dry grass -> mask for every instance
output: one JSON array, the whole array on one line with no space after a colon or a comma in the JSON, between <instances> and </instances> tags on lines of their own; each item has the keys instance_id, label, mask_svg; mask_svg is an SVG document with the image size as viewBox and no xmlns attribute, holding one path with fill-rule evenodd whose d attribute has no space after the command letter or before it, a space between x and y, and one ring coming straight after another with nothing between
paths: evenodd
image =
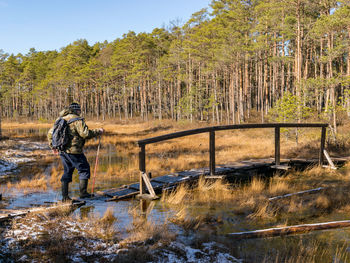
<instances>
[{"instance_id":1,"label":"dry grass","mask_svg":"<svg viewBox=\"0 0 350 263\"><path fill-rule=\"evenodd\" d=\"M134 243L143 242L147 242L147 240L152 240L152 243L160 242L164 245L169 243L174 240L176 236L173 232L169 231L169 227L166 219L163 224L159 224L147 219L147 217L140 215L139 208L135 207L129 210L129 213L132 217L132 221L130 225L127 230L130 235L125 239L120 242L121 246L127 246L127 244Z\"/></svg>"},{"instance_id":2,"label":"dry grass","mask_svg":"<svg viewBox=\"0 0 350 263\"><path fill-rule=\"evenodd\" d=\"M69 216L72 212L73 211L71 206L67 203L66 205L54 205L48 209L42 209L41 212L42 214L46 214L48 218L64 218ZM40 213L40 210L39 211Z\"/></svg>"},{"instance_id":3,"label":"dry grass","mask_svg":"<svg viewBox=\"0 0 350 263\"><path fill-rule=\"evenodd\" d=\"M230 185L220 180L214 181L208 181L203 177L201 177L198 182L196 186L192 188L184 184L180 185L176 190L166 193L164 193L161 200L166 203L172 205L182 205L187 203L191 203L202 204L200 203L209 204L214 203L214 204L226 202L230 202L236 195L235 190L231 189Z\"/></svg>"},{"instance_id":4,"label":"dry grass","mask_svg":"<svg viewBox=\"0 0 350 263\"><path fill-rule=\"evenodd\" d=\"M205 221L197 214L191 212L191 209L198 206L212 208L229 209L237 215L242 216L247 219L260 221L262 220L276 223L279 221L289 221L295 223L299 223L317 216L339 212L349 211L350 207L350 195L349 168L336 171L314 167L304 172L306 173L293 171L285 176L276 176L272 178L267 182L260 178L254 177L251 182L245 185L233 188L229 185L221 181L207 181L202 177L195 187L182 186L175 190L162 196L162 201L177 211L171 221L181 224L186 228L191 227L196 228ZM295 193L299 191L316 188L321 186L326 188L324 190L307 194L302 194L271 201L268 200L269 197L277 196L289 193Z\"/></svg>"},{"instance_id":5,"label":"dry grass","mask_svg":"<svg viewBox=\"0 0 350 263\"><path fill-rule=\"evenodd\" d=\"M114 241L118 239L117 233L118 235L119 231L117 228L115 223L119 220L115 217L114 213L113 208L108 208L102 217L96 214L92 214L87 217L83 217L82 219L76 219L81 222L86 223L90 226L89 227L85 229L85 233L91 238L98 238L107 241Z\"/></svg>"},{"instance_id":6,"label":"dry grass","mask_svg":"<svg viewBox=\"0 0 350 263\"><path fill-rule=\"evenodd\" d=\"M291 188L291 187L285 179L281 177L276 176L272 178L271 177L269 184L269 188L268 190L270 195L273 196L284 195L282 194L290 193L292 189Z\"/></svg>"},{"instance_id":7,"label":"dry grass","mask_svg":"<svg viewBox=\"0 0 350 263\"><path fill-rule=\"evenodd\" d=\"M322 194L318 196L315 202L316 206L317 207L322 209L326 209L330 208L331 202L329 198L330 198L330 197L323 194Z\"/></svg>"},{"instance_id":8,"label":"dry grass","mask_svg":"<svg viewBox=\"0 0 350 263\"><path fill-rule=\"evenodd\" d=\"M162 201L175 209L175 216L169 220L183 225L187 229L196 229L210 220L206 214L195 214L191 210L196 207L213 209L218 208L229 208L241 219L262 223L262 219L279 224L288 224L303 222L335 212L350 212L350 163L341 170L334 171L315 167L311 168L304 172L293 171L287 175L273 177L268 182L260 178L255 178L249 183L233 188L221 181L212 182L201 179L193 188L183 185L176 190L163 195ZM161 135L182 130L201 127L197 124L187 126L168 121L162 123L158 122L124 124L120 123L113 124L109 123L88 122L90 128L104 127L107 132L102 138L102 146L109 144L115 145L118 153L122 154L130 160L127 165L111 165L104 170L98 172L97 185L117 181L122 178L138 178L138 148L135 142L140 139ZM146 148L147 157L146 166L148 172L152 172L153 176L162 175L170 172L208 166L208 134L201 134L149 145ZM216 160L218 164L223 164L244 159L272 157L274 153L273 130L244 130L240 131L226 131L216 133ZM158 225L142 216L136 211L130 211L134 220L128 229L129 237L121 242L126 246L131 242L145 242L150 239L166 241L174 239L174 234L169 232L167 224ZM294 140L287 140L282 134L281 149L282 157L317 157L319 144L319 131L312 130L303 132L297 146ZM267 257L264 262L316 262L324 248L318 244L307 245L303 244L295 244L295 250L291 252L285 251L271 257ZM118 232L115 228L116 219L112 210L107 210L105 214L101 217L96 216L81 220L93 221L89 235L109 240L117 239ZM276 202L267 202L269 197L315 188L322 186L328 189L316 193L284 198ZM60 184L59 178L63 168L53 167L49 181L50 185L54 187ZM349 144L349 138L344 136L338 144L329 144L329 149L334 152L340 149L346 153L345 146ZM87 143L87 149L95 151L98 141L92 140ZM335 258L340 258L345 262L343 250L339 249ZM345 133L350 131L348 127L339 129ZM108 154L102 147L101 155ZM10 126L23 128L23 124Z\"/></svg>"},{"instance_id":9,"label":"dry grass","mask_svg":"<svg viewBox=\"0 0 350 263\"><path fill-rule=\"evenodd\" d=\"M165 134L183 130L207 126L207 123L200 123L176 122L168 120L158 121L151 121L144 123L138 121L128 122L112 122L111 120L107 122L96 122L92 121L88 122L90 128L104 127L106 132L102 138L102 144L101 155L109 154L103 150L105 145L111 144L116 146L117 153L127 157L129 164L122 166L114 166L108 167L103 171L98 172L98 177L107 182L116 180L115 176L119 178L123 177L132 179L138 177L138 154L139 148L136 144L137 140ZM153 176L158 176L172 172L185 170L195 168L205 167L209 165L209 145L208 134L199 134L148 145L146 148L146 166L147 172L152 172ZM219 164L224 164L244 159L273 157L274 153L273 133L273 129L248 129L244 130L222 131L216 133L216 162ZM9 123L5 121L2 127L11 129L24 128L50 127L53 124L33 123ZM281 149L282 156L288 157L288 152L296 147L294 140L286 140L282 134ZM310 141L310 135L313 138L320 136L312 129L307 129L299 141L303 143ZM89 140L86 145L88 150L96 150L98 140ZM51 184L56 187L54 183Z\"/></svg>"},{"instance_id":10,"label":"dry grass","mask_svg":"<svg viewBox=\"0 0 350 263\"><path fill-rule=\"evenodd\" d=\"M172 205L178 205L183 204L189 194L189 188L186 184L182 184L178 187L177 187L175 191L167 192L166 192L163 194L161 199L162 201Z\"/></svg>"},{"instance_id":11,"label":"dry grass","mask_svg":"<svg viewBox=\"0 0 350 263\"><path fill-rule=\"evenodd\" d=\"M25 121L23 122L14 122L2 121L1 126L5 129L19 129L17 128L23 129L42 128L48 128L52 127L53 123L48 123L30 122Z\"/></svg>"},{"instance_id":12,"label":"dry grass","mask_svg":"<svg viewBox=\"0 0 350 263\"><path fill-rule=\"evenodd\" d=\"M254 177L249 185L245 187L244 191L247 193L250 193L254 195L254 194L258 194L262 193L265 188L265 183L262 179L258 177Z\"/></svg>"},{"instance_id":13,"label":"dry grass","mask_svg":"<svg viewBox=\"0 0 350 263\"><path fill-rule=\"evenodd\" d=\"M15 188L19 190L23 190L24 193L28 193L38 191L46 191L48 188L48 181L46 177L42 175L36 175L34 178L30 179L23 179L20 181L16 183L7 182L7 187L8 189L13 188Z\"/></svg>"},{"instance_id":14,"label":"dry grass","mask_svg":"<svg viewBox=\"0 0 350 263\"><path fill-rule=\"evenodd\" d=\"M209 203L227 202L231 200L235 195L235 193L231 188L229 184L224 182L221 180L217 180L213 182L212 182L205 180L202 176L198 182L197 186L194 190L194 199L201 203L206 203L211 204Z\"/></svg>"},{"instance_id":15,"label":"dry grass","mask_svg":"<svg viewBox=\"0 0 350 263\"><path fill-rule=\"evenodd\" d=\"M50 186L54 189L59 189L61 187L61 183L60 179L63 173L63 168L61 163L57 166L53 166L51 170L49 181Z\"/></svg>"},{"instance_id":16,"label":"dry grass","mask_svg":"<svg viewBox=\"0 0 350 263\"><path fill-rule=\"evenodd\" d=\"M280 249L275 251L271 253L266 253L263 260L261 262L261 258L256 258L249 261L252 262L257 262L268 263L272 262L276 263L280 262L289 263L302 263L309 262L307 263L330 262L348 262L349 258L347 250L347 244L345 243L342 245L337 246L333 249L330 250L329 243L315 240L300 239L292 242L292 244L285 244L289 241L283 241Z\"/></svg>"},{"instance_id":17,"label":"dry grass","mask_svg":"<svg viewBox=\"0 0 350 263\"><path fill-rule=\"evenodd\" d=\"M191 227L198 228L200 224L204 223L208 221L208 215L203 214L195 215L189 212L192 207L199 207L197 206L225 209L229 209L240 215L243 214L251 219L260 217L261 218L272 218L274 213L268 207L267 199L264 191L265 187L265 184L262 179L257 178L253 179L247 186L233 188L227 183L220 180L214 181L209 181L201 178L198 183L193 189L182 185L177 189L169 193L163 194L162 201L178 211L171 220L180 224L187 228Z\"/></svg>"}]
</instances>

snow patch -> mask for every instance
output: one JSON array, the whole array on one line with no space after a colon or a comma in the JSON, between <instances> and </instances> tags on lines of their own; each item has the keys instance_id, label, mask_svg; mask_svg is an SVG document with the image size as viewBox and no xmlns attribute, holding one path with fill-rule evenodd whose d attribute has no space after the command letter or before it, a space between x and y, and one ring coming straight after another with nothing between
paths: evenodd
<instances>
[{"instance_id":1,"label":"snow patch","mask_svg":"<svg viewBox=\"0 0 350 263\"><path fill-rule=\"evenodd\" d=\"M34 162L40 153L35 151L49 150L49 146L45 143L24 141L7 140L5 145L3 141L1 144L1 148L7 150L1 150L0 153L1 158L0 159L0 175L7 175L17 169L19 164Z\"/></svg>"},{"instance_id":2,"label":"snow patch","mask_svg":"<svg viewBox=\"0 0 350 263\"><path fill-rule=\"evenodd\" d=\"M242 260L237 259L226 252L221 252L226 250L223 246L214 242L206 243L202 244L203 248L193 248L190 246L174 241L166 248L157 251L157 258L155 262L161 263L162 262L176 263L185 262L195 262L201 263L210 262L225 263L229 262L242 263Z\"/></svg>"}]
</instances>

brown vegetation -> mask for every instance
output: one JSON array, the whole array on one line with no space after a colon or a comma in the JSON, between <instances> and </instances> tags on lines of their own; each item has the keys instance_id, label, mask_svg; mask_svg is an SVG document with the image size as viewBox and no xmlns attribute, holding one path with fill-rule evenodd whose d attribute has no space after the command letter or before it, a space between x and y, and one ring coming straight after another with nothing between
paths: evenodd
<instances>
[{"instance_id":1,"label":"brown vegetation","mask_svg":"<svg viewBox=\"0 0 350 263\"><path fill-rule=\"evenodd\" d=\"M38 191L46 191L48 187L48 182L46 177L42 175L36 175L34 178L30 179L23 179L16 183L7 182L7 187L8 189L13 188L15 188L19 190L23 190L26 194L27 193Z\"/></svg>"},{"instance_id":2,"label":"brown vegetation","mask_svg":"<svg viewBox=\"0 0 350 263\"><path fill-rule=\"evenodd\" d=\"M123 247L128 244L131 243L143 242L152 239L152 242L156 242L160 241L164 245L170 242L175 239L176 235L168 229L168 223L166 221L162 224L158 222L157 224L151 220L148 219L146 215L140 215L139 209L140 208L136 207L129 210L129 213L132 217L132 221L127 230L130 235L120 243Z\"/></svg>"},{"instance_id":3,"label":"brown vegetation","mask_svg":"<svg viewBox=\"0 0 350 263\"><path fill-rule=\"evenodd\" d=\"M177 211L173 219L176 223L181 223L188 227L190 221L197 229L199 223L198 216L191 212L191 209L200 205L210 208L228 209L238 216L242 216L247 219L254 220L260 223L263 221L273 223L285 224L285 222L301 223L315 217L335 212L348 211L350 206L350 197L349 168L337 171L316 167L304 172L292 172L283 176L275 176L268 181L258 178L254 178L250 183L241 186L233 187L220 181L206 181L202 178L194 188L182 186L172 192L164 194L161 200ZM309 193L268 201L269 197L311 189L322 186L326 188L318 192Z\"/></svg>"},{"instance_id":4,"label":"brown vegetation","mask_svg":"<svg viewBox=\"0 0 350 263\"><path fill-rule=\"evenodd\" d=\"M335 171L318 167L312 167L305 172L293 171L286 174L277 174L270 179L254 178L249 182L239 185L231 185L219 180L209 181L203 178L193 187L183 185L163 195L162 202L176 211L169 221L182 225L186 229L203 229L209 225L219 225L222 221L219 215L210 212L219 209L231 212L236 221L257 225L265 224L282 226L297 223L305 223L335 213L348 213L350 209L350 165L346 164L344 168ZM88 124L91 128L103 126L107 132L102 138L101 157L108 154L106 145L111 144L116 146L117 154L127 156L128 162L122 164L100 165L97 176L96 189L122 183L128 180L135 181L138 177L138 148L135 142L140 139L186 129L199 127L194 124L188 127L166 121L164 124L136 123L129 125L94 123ZM202 134L150 145L146 147L147 158L146 167L155 176L186 169L208 166L208 134ZM248 130L246 131L229 131L217 133L217 163L225 164L241 159L273 157L274 147L272 140L272 131ZM128 229L129 237L121 242L126 248L130 243L144 242L150 239L165 242L174 239L175 235L169 231L168 223L156 224L139 215L136 211L130 211L133 221ZM120 240L118 224L111 209L102 217L94 215L79 220L89 225L90 231L84 230L86 235L112 242ZM297 146L293 140L288 140L282 135L282 157L296 156L305 157L317 156L318 139L319 134L313 130L303 132ZM280 255L272 257L266 256L266 262L317 262L316 257L313 253L320 253L321 245L311 246L300 255L296 256L282 250ZM49 185L53 188L58 188L63 170L61 166L53 165L49 179L42 176L18 183L18 189L33 188L37 185ZM270 197L316 188L325 187L323 191L279 199L278 201L268 201ZM61 242L67 245L62 253L69 253L71 238L63 242L63 237L57 237L58 242L52 242L52 253L57 252L54 247ZM97 141L91 139L86 146L88 158L96 154ZM342 145L348 145L349 141L344 136ZM340 144L333 149L342 149ZM308 144L311 138L316 140ZM17 187L14 183L9 187ZM54 234L48 231L49 235Z\"/></svg>"}]
</instances>

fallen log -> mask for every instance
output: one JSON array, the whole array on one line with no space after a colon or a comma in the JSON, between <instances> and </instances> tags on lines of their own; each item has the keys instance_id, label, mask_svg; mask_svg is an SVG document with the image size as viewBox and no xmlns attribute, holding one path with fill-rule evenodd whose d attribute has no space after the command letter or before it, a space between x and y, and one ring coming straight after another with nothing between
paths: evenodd
<instances>
[{"instance_id":1,"label":"fallen log","mask_svg":"<svg viewBox=\"0 0 350 263\"><path fill-rule=\"evenodd\" d=\"M243 232L231 233L227 234L228 237L239 240L240 239L264 238L269 237L287 235L293 234L304 233L317 230L321 230L339 228L350 227L350 220L346 220L342 221L337 221L320 223L310 224L306 224L290 226L273 228L258 230Z\"/></svg>"},{"instance_id":2,"label":"fallen log","mask_svg":"<svg viewBox=\"0 0 350 263\"><path fill-rule=\"evenodd\" d=\"M279 196L269 198L268 200L271 201L284 198L290 197L296 195L300 195L308 193L318 192L318 191L326 189L325 187L319 187L319 188L307 190L294 193L287 194Z\"/></svg>"},{"instance_id":3,"label":"fallen log","mask_svg":"<svg viewBox=\"0 0 350 263\"><path fill-rule=\"evenodd\" d=\"M52 206L46 207L38 207L29 209L13 210L0 210L0 223L2 223L10 220L14 218L19 216L23 217L30 213L49 212L50 212L54 211L58 209L62 209L73 210L82 206L86 204L86 202L84 201L75 201L71 203L56 203Z\"/></svg>"}]
</instances>

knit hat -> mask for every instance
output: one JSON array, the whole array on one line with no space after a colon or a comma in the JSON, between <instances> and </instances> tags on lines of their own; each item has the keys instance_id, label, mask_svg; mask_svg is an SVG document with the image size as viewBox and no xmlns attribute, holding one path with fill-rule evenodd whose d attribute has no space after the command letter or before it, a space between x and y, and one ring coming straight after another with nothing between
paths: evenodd
<instances>
[{"instance_id":1,"label":"knit hat","mask_svg":"<svg viewBox=\"0 0 350 263\"><path fill-rule=\"evenodd\" d=\"M79 104L74 102L75 103L71 103L69 106L69 109L75 111L79 110L80 112L81 110L81 108Z\"/></svg>"}]
</instances>

